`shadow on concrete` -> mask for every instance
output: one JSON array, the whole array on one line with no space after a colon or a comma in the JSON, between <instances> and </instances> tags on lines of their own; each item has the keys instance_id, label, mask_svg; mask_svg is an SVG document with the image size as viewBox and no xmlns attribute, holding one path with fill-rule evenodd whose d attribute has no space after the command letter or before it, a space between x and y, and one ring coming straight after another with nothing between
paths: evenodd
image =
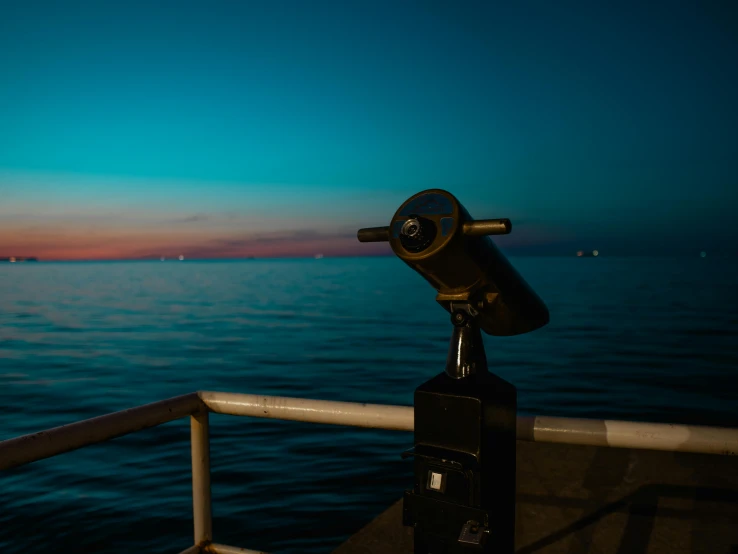
<instances>
[{"instance_id":1,"label":"shadow on concrete","mask_svg":"<svg viewBox=\"0 0 738 554\"><path fill-rule=\"evenodd\" d=\"M659 499L674 498L705 502L732 503L738 505L738 492L732 490L687 486L651 484L642 486L633 493L617 501L609 503L571 524L531 544L516 550L516 554L530 554L538 552L572 534L588 528L593 529L593 525L606 516L618 512L628 513L628 522L620 540L618 554L645 554L648 550L652 532L657 516L694 521L696 516L695 511L691 509L658 508ZM537 504L548 504L553 506L585 509L591 506L594 499L564 499L557 497L548 498L530 495L526 495L518 498L519 502L531 501ZM697 517L704 521L723 512L716 509L714 513L710 510L701 510ZM580 534L576 549L585 548L591 537L591 531L584 535ZM734 545L728 554L738 554L738 545Z\"/></svg>"},{"instance_id":2,"label":"shadow on concrete","mask_svg":"<svg viewBox=\"0 0 738 554\"><path fill-rule=\"evenodd\" d=\"M734 457L542 443L519 441L517 463L516 554L738 554L738 465ZM335 550L335 554L409 554L413 552L413 530L402 526L402 501L394 504Z\"/></svg>"}]
</instances>

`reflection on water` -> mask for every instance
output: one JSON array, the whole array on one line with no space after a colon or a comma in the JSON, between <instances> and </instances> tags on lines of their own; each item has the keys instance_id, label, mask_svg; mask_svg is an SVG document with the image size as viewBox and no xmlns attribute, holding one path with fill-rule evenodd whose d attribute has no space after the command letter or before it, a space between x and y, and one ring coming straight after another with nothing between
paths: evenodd
<instances>
[{"instance_id":1,"label":"reflection on water","mask_svg":"<svg viewBox=\"0 0 738 554\"><path fill-rule=\"evenodd\" d=\"M153 263L40 264L0 266L0 440L200 389L411 405L414 387L443 369L450 330L448 319L425 282L396 259ZM492 370L518 386L522 413L738 425L732 386L738 359L734 346L738 335L738 268L731 260L623 260L601 258L593 259L521 258L513 263L550 307L551 325L525 336L506 338L484 337ZM398 455L411 444L411 434L211 415L214 530L216 541L274 552L327 552L411 486L411 468ZM182 420L0 474L0 544L4 552L129 552L137 547L146 551L177 552L192 543L188 421Z\"/></svg>"}]
</instances>

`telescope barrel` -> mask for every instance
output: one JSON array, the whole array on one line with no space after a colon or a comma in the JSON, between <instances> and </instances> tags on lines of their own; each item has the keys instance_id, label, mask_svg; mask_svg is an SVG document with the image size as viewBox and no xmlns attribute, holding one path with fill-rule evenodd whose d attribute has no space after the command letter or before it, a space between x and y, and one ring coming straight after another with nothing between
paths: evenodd
<instances>
[{"instance_id":1,"label":"telescope barrel","mask_svg":"<svg viewBox=\"0 0 738 554\"><path fill-rule=\"evenodd\" d=\"M545 305L495 245L490 236L510 234L512 227L510 219L495 219L475 220L451 193L439 189L430 189L416 194L401 205L392 218L389 226L360 229L357 234L359 242L388 242L396 255L437 290L436 301L450 313L459 302L472 306L476 312L475 319L484 333L499 336L516 335L533 331L548 323L549 315Z\"/></svg>"}]
</instances>

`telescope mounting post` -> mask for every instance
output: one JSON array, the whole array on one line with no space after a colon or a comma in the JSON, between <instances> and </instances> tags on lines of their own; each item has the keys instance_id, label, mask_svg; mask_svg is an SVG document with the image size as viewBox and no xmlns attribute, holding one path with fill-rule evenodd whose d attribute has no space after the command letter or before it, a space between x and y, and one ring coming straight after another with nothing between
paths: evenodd
<instances>
[{"instance_id":1,"label":"telescope mounting post","mask_svg":"<svg viewBox=\"0 0 738 554\"><path fill-rule=\"evenodd\" d=\"M448 375L454 379L461 379L481 371L487 371L487 360L480 328L475 318L478 312L468 303L451 303L451 321L454 327L449 347L445 370Z\"/></svg>"}]
</instances>

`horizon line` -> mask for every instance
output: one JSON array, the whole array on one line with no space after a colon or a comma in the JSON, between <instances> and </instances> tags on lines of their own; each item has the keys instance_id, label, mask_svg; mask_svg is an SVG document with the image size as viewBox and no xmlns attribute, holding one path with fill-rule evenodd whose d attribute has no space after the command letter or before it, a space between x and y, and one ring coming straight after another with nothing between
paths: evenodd
<instances>
[{"instance_id":1,"label":"horizon line","mask_svg":"<svg viewBox=\"0 0 738 554\"><path fill-rule=\"evenodd\" d=\"M321 259L371 258L395 257L394 253L388 253L339 255L323 255L317 259L315 255L258 257L254 256L230 257L197 257L180 259L176 256L163 259L154 257L118 258L71 258L47 259L43 260L33 256L0 257L0 262L5 263L91 263L140 262L187 262L230 261L247 261ZM704 256L698 254L625 254L590 256L581 257L576 254L550 253L507 253L508 257L527 257L586 258L682 258L686 259L725 258L735 257L735 254L725 253L720 253ZM17 261L11 262L9 258L21 258Z\"/></svg>"}]
</instances>

